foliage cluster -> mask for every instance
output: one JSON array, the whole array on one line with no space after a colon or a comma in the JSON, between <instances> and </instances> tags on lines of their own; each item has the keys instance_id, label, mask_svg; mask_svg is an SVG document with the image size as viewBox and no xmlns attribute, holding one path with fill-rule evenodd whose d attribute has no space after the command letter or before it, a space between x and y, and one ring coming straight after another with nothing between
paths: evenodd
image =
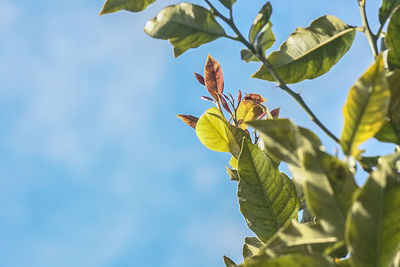
<instances>
[{"instance_id":1,"label":"foliage cluster","mask_svg":"<svg viewBox=\"0 0 400 267\"><path fill-rule=\"evenodd\" d=\"M348 25L337 17L328 15L317 18L306 28L297 28L281 46L279 50L265 55L275 41L271 23L272 5L268 2L262 6L245 38L235 25L232 9L237 0L218 0L229 13L229 17L224 16L209 0L204 0L207 7L189 3L182 3L165 7L145 25L145 32L154 38L170 40L176 57L188 50L223 37L242 43L245 47L241 52L241 58L247 62L251 61L260 62L260 68L252 77L274 82L296 100L318 126L331 138L341 146L345 158L341 159L324 151L322 143L312 131L298 126L290 120L278 118L280 109L269 110L263 97L257 94L243 94L240 90L237 97L224 93L224 80L220 64L210 56L206 60L204 76L195 72L196 79L207 89L209 95L202 98L215 104L199 118L191 115L178 115L185 123L194 128L199 139L208 149L232 154L227 171L231 179L238 182L238 196L240 209L249 227L258 237L246 237L243 249L244 262L240 266L332 266L381 267L400 266L400 152L397 146L393 154L367 157L358 146L371 138L400 146L400 0L383 0L378 12L380 28L374 33L370 27L365 9L366 0L357 0L363 25L357 27ZM336 137L317 117L300 96L287 85L318 77L329 71L351 48L356 32L364 33L370 46L375 61L354 84L349 90L348 97L343 109L344 123L340 138ZM123 9L135 12L141 11L156 0L107 0L100 14L111 13ZM362 188L355 183L356 161L369 176ZM287 163L291 172L291 178L279 170L280 162ZM218 21L223 21L236 35L231 37ZM224 256L225 266L238 266L230 258Z\"/></svg>"}]
</instances>

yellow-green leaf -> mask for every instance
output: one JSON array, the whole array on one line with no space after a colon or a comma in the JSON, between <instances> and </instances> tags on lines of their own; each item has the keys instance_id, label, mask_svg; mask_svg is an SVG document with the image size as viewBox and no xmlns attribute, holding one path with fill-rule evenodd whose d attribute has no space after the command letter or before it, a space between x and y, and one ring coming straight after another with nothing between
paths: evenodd
<instances>
[{"instance_id":1,"label":"yellow-green leaf","mask_svg":"<svg viewBox=\"0 0 400 267\"><path fill-rule=\"evenodd\" d=\"M196 125L196 133L199 139L203 145L212 150L220 152L230 152L236 159L239 155L243 138L247 136L246 132L241 129L229 124L225 119L217 108L213 107L206 111L199 119Z\"/></svg>"},{"instance_id":2,"label":"yellow-green leaf","mask_svg":"<svg viewBox=\"0 0 400 267\"><path fill-rule=\"evenodd\" d=\"M326 15L315 20L306 28L297 28L295 32L291 34L287 41L281 45L280 50L270 54L267 59L282 80L286 83L297 83L306 79L313 79L329 71L350 48L353 42L355 34L355 28L349 26L336 17L330 15ZM271 75L266 67L262 64L261 68L251 77L272 81L274 81L274 77Z\"/></svg>"},{"instance_id":3,"label":"yellow-green leaf","mask_svg":"<svg viewBox=\"0 0 400 267\"><path fill-rule=\"evenodd\" d=\"M243 100L239 105L236 112L236 120L241 123L240 127L244 129L248 127L247 126L244 122L251 121L257 119L260 115L264 113L265 109L263 106L251 100Z\"/></svg>"},{"instance_id":4,"label":"yellow-green leaf","mask_svg":"<svg viewBox=\"0 0 400 267\"><path fill-rule=\"evenodd\" d=\"M380 55L373 64L358 80L350 90L343 110L344 116L344 125L341 137L341 145L345 154L348 155L358 155L359 153L357 147L362 143L374 136L380 129L384 123L386 114L389 106L390 96L390 91L387 82L384 70L384 65L382 55Z\"/></svg>"}]
</instances>

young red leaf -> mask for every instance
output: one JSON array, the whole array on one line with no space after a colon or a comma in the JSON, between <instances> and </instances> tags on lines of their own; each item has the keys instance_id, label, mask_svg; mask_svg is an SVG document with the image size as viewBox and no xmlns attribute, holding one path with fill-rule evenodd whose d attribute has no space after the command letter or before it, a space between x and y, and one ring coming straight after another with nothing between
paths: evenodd
<instances>
[{"instance_id":1,"label":"young red leaf","mask_svg":"<svg viewBox=\"0 0 400 267\"><path fill-rule=\"evenodd\" d=\"M232 114L232 113L227 102L226 101L223 97L220 97L222 105L223 106L225 110L231 114Z\"/></svg>"},{"instance_id":2,"label":"young red leaf","mask_svg":"<svg viewBox=\"0 0 400 267\"><path fill-rule=\"evenodd\" d=\"M203 76L201 74L194 72L195 77L200 84L205 85L205 81Z\"/></svg>"},{"instance_id":3,"label":"young red leaf","mask_svg":"<svg viewBox=\"0 0 400 267\"><path fill-rule=\"evenodd\" d=\"M196 117L191 115L175 115L179 118L185 123L194 129L196 128L196 125L199 118Z\"/></svg>"},{"instance_id":4,"label":"young red leaf","mask_svg":"<svg viewBox=\"0 0 400 267\"><path fill-rule=\"evenodd\" d=\"M239 105L242 99L242 93L239 89L238 96L238 103Z\"/></svg>"},{"instance_id":5,"label":"young red leaf","mask_svg":"<svg viewBox=\"0 0 400 267\"><path fill-rule=\"evenodd\" d=\"M215 103L215 100L207 96L201 96L200 98L205 101L210 101L214 103Z\"/></svg>"},{"instance_id":6,"label":"young red leaf","mask_svg":"<svg viewBox=\"0 0 400 267\"><path fill-rule=\"evenodd\" d=\"M245 100L251 100L259 104L263 103L267 101L265 98L258 94L248 94L245 96Z\"/></svg>"},{"instance_id":7,"label":"young red leaf","mask_svg":"<svg viewBox=\"0 0 400 267\"><path fill-rule=\"evenodd\" d=\"M219 63L209 55L206 62L205 67L205 85L211 96L216 100L218 100L218 95L223 94L224 84L223 74Z\"/></svg>"},{"instance_id":8,"label":"young red leaf","mask_svg":"<svg viewBox=\"0 0 400 267\"><path fill-rule=\"evenodd\" d=\"M280 111L280 107L273 109L270 113L273 118L278 118L279 116Z\"/></svg>"}]
</instances>

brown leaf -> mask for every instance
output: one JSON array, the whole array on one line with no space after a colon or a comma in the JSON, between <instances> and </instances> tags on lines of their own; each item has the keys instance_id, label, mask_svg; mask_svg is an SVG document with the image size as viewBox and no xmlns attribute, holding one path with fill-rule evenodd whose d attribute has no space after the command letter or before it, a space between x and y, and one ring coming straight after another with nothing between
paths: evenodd
<instances>
[{"instance_id":1,"label":"brown leaf","mask_svg":"<svg viewBox=\"0 0 400 267\"><path fill-rule=\"evenodd\" d=\"M238 105L241 101L242 99L242 93L239 89L238 96Z\"/></svg>"},{"instance_id":2,"label":"brown leaf","mask_svg":"<svg viewBox=\"0 0 400 267\"><path fill-rule=\"evenodd\" d=\"M259 104L263 103L267 101L265 98L258 94L248 94L245 96L245 100L251 100Z\"/></svg>"},{"instance_id":3,"label":"brown leaf","mask_svg":"<svg viewBox=\"0 0 400 267\"><path fill-rule=\"evenodd\" d=\"M185 123L191 127L195 129L197 122L199 118L196 117L191 115L175 115L179 118Z\"/></svg>"},{"instance_id":4,"label":"brown leaf","mask_svg":"<svg viewBox=\"0 0 400 267\"><path fill-rule=\"evenodd\" d=\"M223 94L224 84L223 74L219 63L209 55L206 62L205 67L205 85L211 96L216 100L218 100L218 95Z\"/></svg>"},{"instance_id":5,"label":"brown leaf","mask_svg":"<svg viewBox=\"0 0 400 267\"><path fill-rule=\"evenodd\" d=\"M278 118L279 116L280 111L280 107L273 109L270 113L273 118Z\"/></svg>"},{"instance_id":6,"label":"brown leaf","mask_svg":"<svg viewBox=\"0 0 400 267\"><path fill-rule=\"evenodd\" d=\"M205 85L205 81L203 76L201 74L194 72L194 74L197 80L200 84Z\"/></svg>"},{"instance_id":7,"label":"brown leaf","mask_svg":"<svg viewBox=\"0 0 400 267\"><path fill-rule=\"evenodd\" d=\"M225 110L231 114L232 114L232 113L227 102L226 101L222 96L220 99L223 107L224 107Z\"/></svg>"}]
</instances>

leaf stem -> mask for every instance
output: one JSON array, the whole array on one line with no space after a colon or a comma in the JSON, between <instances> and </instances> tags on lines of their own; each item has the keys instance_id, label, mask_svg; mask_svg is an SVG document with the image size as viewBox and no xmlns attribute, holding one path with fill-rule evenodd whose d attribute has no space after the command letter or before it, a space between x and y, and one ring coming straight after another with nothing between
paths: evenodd
<instances>
[{"instance_id":1,"label":"leaf stem","mask_svg":"<svg viewBox=\"0 0 400 267\"><path fill-rule=\"evenodd\" d=\"M205 0L217 17L221 19L227 24L228 24L233 31L238 35L234 40L241 42L244 45L255 55L256 55L269 71L273 77L278 87L279 87L290 95L303 109L308 115L315 124L320 127L323 132L337 143L339 143L339 139L321 122L299 94L290 89L278 75L271 64L270 64L265 56L257 51L257 49L245 39L235 24L233 18L232 9L230 9L230 17L228 18L219 12L212 4L209 0Z\"/></svg>"},{"instance_id":2,"label":"leaf stem","mask_svg":"<svg viewBox=\"0 0 400 267\"><path fill-rule=\"evenodd\" d=\"M365 35L367 39L371 49L374 58L379 54L377 44L377 40L379 37L379 33L378 36L374 35L370 27L366 13L365 4L366 4L366 0L358 0L358 3L360 11L362 22L363 28L363 32Z\"/></svg>"}]
</instances>

